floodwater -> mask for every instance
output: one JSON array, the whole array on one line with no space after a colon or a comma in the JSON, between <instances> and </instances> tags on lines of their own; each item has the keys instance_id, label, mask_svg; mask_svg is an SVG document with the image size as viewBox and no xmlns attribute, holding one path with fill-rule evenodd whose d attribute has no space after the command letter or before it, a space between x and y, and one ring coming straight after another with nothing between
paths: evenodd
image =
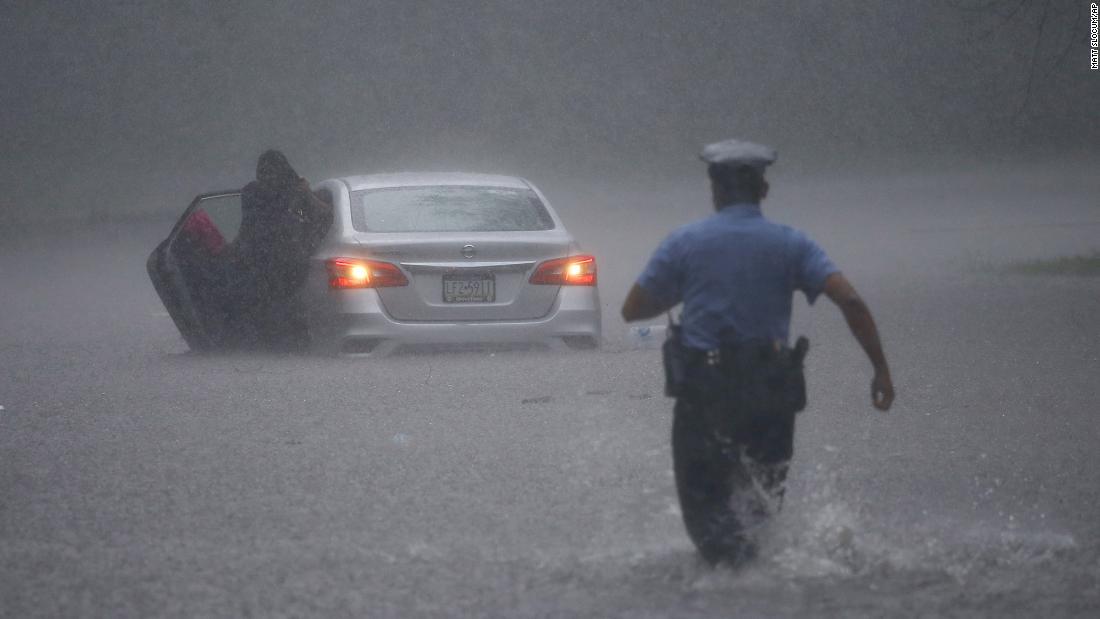
<instances>
[{"instance_id":1,"label":"floodwater","mask_svg":"<svg viewBox=\"0 0 1100 619\"><path fill-rule=\"evenodd\" d=\"M999 264L1096 250L1099 184L1083 166L1039 170L995 170L928 177L845 180L777 177L765 212L813 234L855 282L878 318L899 391L895 409L883 415L869 406L869 367L834 307L797 302L794 332L810 335L810 407L800 418L786 507L768 529L760 558L740 570L709 569L697 559L680 523L669 454L670 402L662 396L657 352L630 349L616 309L655 241L675 225L707 213L705 182L669 188L619 184L540 183L572 230L599 261L607 343L597 352L477 352L343 359L269 355L196 356L187 352L144 275L144 257L170 226L170 219L5 233L0 246L0 576L0 616L613 616L630 617L805 616L1096 616L1100 609L1100 386L1100 279L1005 273Z\"/></svg>"}]
</instances>

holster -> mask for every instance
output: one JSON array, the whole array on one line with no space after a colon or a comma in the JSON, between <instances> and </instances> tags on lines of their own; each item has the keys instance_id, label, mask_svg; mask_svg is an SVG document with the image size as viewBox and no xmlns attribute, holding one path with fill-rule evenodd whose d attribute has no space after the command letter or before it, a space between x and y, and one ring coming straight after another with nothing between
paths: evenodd
<instances>
[{"instance_id":1,"label":"holster","mask_svg":"<svg viewBox=\"0 0 1100 619\"><path fill-rule=\"evenodd\" d=\"M670 314L665 340L662 344L662 357L665 374L665 396L670 397L680 397L684 395L687 378L687 373L691 355L689 350L683 344L682 339L681 326L673 322Z\"/></svg>"}]
</instances>

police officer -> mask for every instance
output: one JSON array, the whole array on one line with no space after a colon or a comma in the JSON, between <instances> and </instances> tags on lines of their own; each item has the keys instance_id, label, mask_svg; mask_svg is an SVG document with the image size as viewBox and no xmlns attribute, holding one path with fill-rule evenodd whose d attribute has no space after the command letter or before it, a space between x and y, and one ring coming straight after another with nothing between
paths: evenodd
<instances>
[{"instance_id":1,"label":"police officer","mask_svg":"<svg viewBox=\"0 0 1100 619\"><path fill-rule=\"evenodd\" d=\"M677 337L666 344L666 365L683 365L682 380L677 368L668 368L676 397L672 435L674 469L684 522L689 535L707 562L739 562L754 555L753 530L780 505L787 468L793 452L794 414L806 404L801 359L805 343L792 350L788 345L793 292L800 289L811 305L822 292L840 308L851 330L873 364L871 396L874 407L886 411L895 398L890 373L871 313L851 284L816 243L803 233L764 218L760 204L769 190L763 172L778 157L774 149L746 141L728 140L706 146L700 156L707 164L716 214L677 229L662 241L623 303L622 316L627 322L657 317L682 302L681 323L674 331Z\"/></svg>"}]
</instances>

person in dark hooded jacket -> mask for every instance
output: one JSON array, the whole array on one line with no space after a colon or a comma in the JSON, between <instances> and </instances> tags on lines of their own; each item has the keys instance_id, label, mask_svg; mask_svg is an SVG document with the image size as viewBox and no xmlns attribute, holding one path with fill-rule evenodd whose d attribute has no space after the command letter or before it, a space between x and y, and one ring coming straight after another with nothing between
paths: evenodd
<instances>
[{"instance_id":1,"label":"person in dark hooded jacket","mask_svg":"<svg viewBox=\"0 0 1100 619\"><path fill-rule=\"evenodd\" d=\"M307 334L297 294L308 273L309 259L332 223L332 207L312 194L307 180L299 176L282 153L276 150L268 150L261 155L257 164L256 179L241 189L242 220L235 246L235 260L238 284L235 288L237 314L245 324L241 325L243 338L256 340L257 344L297 348L307 344Z\"/></svg>"}]
</instances>

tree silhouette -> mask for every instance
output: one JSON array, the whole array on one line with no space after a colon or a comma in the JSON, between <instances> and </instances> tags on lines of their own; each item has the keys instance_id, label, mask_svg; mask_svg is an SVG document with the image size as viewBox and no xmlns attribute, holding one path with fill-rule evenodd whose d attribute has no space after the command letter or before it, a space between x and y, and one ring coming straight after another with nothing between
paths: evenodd
<instances>
[{"instance_id":1,"label":"tree silhouette","mask_svg":"<svg viewBox=\"0 0 1100 619\"><path fill-rule=\"evenodd\" d=\"M1072 0L957 0L956 5L960 11L971 16L977 27L976 42L985 41L998 34L1014 35L1017 31L1021 35L1020 44L1029 46L1027 70L1024 92L1016 114L1024 112L1031 102L1037 85L1045 76L1068 68L1066 62L1075 46L1087 46L1087 31L1080 25L1087 23L1081 10L1088 4Z\"/></svg>"}]
</instances>

